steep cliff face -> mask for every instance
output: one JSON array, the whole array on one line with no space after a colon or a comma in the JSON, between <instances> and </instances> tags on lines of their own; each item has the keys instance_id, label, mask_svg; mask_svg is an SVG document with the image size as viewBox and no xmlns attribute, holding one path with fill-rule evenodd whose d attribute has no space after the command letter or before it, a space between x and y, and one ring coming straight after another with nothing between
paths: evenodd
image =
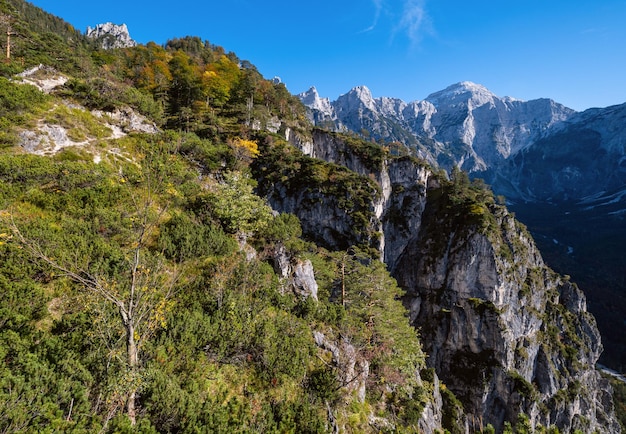
<instances>
[{"instance_id":1,"label":"steep cliff face","mask_svg":"<svg viewBox=\"0 0 626 434\"><path fill-rule=\"evenodd\" d=\"M419 229L425 204L426 188L429 183L438 184L428 166L413 158L406 157L388 161L383 158L382 151L378 146L358 141L360 148L349 142L346 138L320 130L314 130L311 141L295 143L306 155L348 168L349 170L374 181L379 187L380 194L372 204L375 221L373 225L379 232L379 247L382 258L390 270L394 269L398 258L405 248L412 235Z\"/></svg>"},{"instance_id":2,"label":"steep cliff face","mask_svg":"<svg viewBox=\"0 0 626 434\"><path fill-rule=\"evenodd\" d=\"M486 221L470 223L462 216L450 224L445 221L448 209L445 196L435 198L442 191L435 189L430 192L420 232L401 257L395 275L401 286L408 290L406 302L410 309L412 323L420 329L430 365L464 405L465 411L478 420L499 427L506 421L514 421L521 412L528 415L533 425L556 426L565 431L580 429L584 432L615 432L618 428L613 418L609 387L594 368L601 350L600 337L594 319L587 311L584 295L575 285L557 275L546 267L531 238L501 206L490 205Z\"/></svg>"},{"instance_id":3,"label":"steep cliff face","mask_svg":"<svg viewBox=\"0 0 626 434\"><path fill-rule=\"evenodd\" d=\"M409 158L394 160L372 159L372 153L355 152L355 145L340 136L317 130L311 141L298 144L311 155L348 168L377 183L381 194L373 196L371 226L381 231L378 247L391 273L406 291L405 301L413 325L419 329L430 367L463 404L468 423L462 430L476 430L488 422L499 430L506 421L515 422L521 413L527 415L532 426L555 426L564 431L579 429L585 432L619 432L619 426L614 418L610 388L594 368L601 351L600 337L593 317L587 312L585 297L575 285L552 271L545 265L530 235L483 186L460 178L451 182L435 174L427 167ZM317 214L324 226L335 227L338 234L348 229L345 223L322 203ZM305 217L303 227L316 220L301 207L292 206L282 209ZM287 197L311 196L317 194L304 186L297 191L281 190ZM321 238L327 242L332 230L309 232L309 236ZM291 199L283 199L282 203L289 204Z\"/></svg>"},{"instance_id":4,"label":"steep cliff face","mask_svg":"<svg viewBox=\"0 0 626 434\"><path fill-rule=\"evenodd\" d=\"M380 235L380 222L377 217L381 194L381 188L373 179L350 170L345 167L307 156L287 144L276 144L264 150L257 176L261 181L259 185L259 193L266 196L274 209L297 215L301 222L304 236L317 241L320 246L334 250L345 250L355 245L367 248L379 249L382 241ZM309 141L299 142L302 147L309 148L313 145Z\"/></svg>"}]
</instances>

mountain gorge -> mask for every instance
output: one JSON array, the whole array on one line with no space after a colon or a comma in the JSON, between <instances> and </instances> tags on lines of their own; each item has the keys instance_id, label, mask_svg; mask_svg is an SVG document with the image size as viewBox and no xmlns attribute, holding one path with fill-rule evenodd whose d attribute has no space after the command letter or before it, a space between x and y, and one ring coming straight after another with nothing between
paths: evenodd
<instances>
[{"instance_id":1,"label":"mountain gorge","mask_svg":"<svg viewBox=\"0 0 626 434\"><path fill-rule=\"evenodd\" d=\"M509 205L530 229L551 265L581 282L591 300L591 310L602 317L600 324L607 346L604 357L605 362L621 370L626 351L622 330L626 313L625 264L618 245L624 234L624 170L621 166L626 156L624 145L624 105L589 110L579 113L548 99L525 101L498 97L479 84L464 82L432 94L424 100L409 103L386 97L374 99L367 88L357 87L333 102L320 98L314 88L299 96L308 109L310 119L318 125L338 131L347 131L388 146L394 152L408 152L426 159L435 166L449 171L454 167L464 168L475 178L483 178L497 194L505 196Z\"/></svg>"},{"instance_id":2,"label":"mountain gorge","mask_svg":"<svg viewBox=\"0 0 626 434\"><path fill-rule=\"evenodd\" d=\"M482 430L482 423L501 427L506 420L514 420L518 414L528 414L533 427L556 425L567 432L608 429L610 433L620 429L612 420L607 383L593 368L601 352L600 336L593 319L587 312L584 295L575 285L551 271L544 263L530 236L480 182L472 184L461 175L451 182L439 177L428 167L410 158L373 163L373 158L357 157L363 154L346 138L316 130L312 143L299 143L308 154L347 167L376 182L380 193L371 203L367 228L381 228L381 234L375 243L392 274L406 291L404 298L413 325L418 328L428 357L427 364L459 399L467 414L465 423L470 432ZM261 177L261 188L274 208L295 213L310 231L308 236L323 244L338 248L364 241L361 237L345 242L345 229L328 221L337 206L318 194L310 183L300 184L301 180L268 183ZM580 401L573 405L563 398L575 395ZM331 221L345 221L335 215Z\"/></svg>"},{"instance_id":3,"label":"mountain gorge","mask_svg":"<svg viewBox=\"0 0 626 434\"><path fill-rule=\"evenodd\" d=\"M307 433L416 432L424 433L621 432L610 385L595 367L603 347L594 316L587 311L585 294L568 278L548 268L530 234L486 184L453 167L458 163L477 173L533 148L535 139L576 114L548 100L530 103L498 98L477 85L463 82L414 105L388 98L376 99L362 86L344 97L341 110L311 91L304 99L311 112L280 83L264 79L251 63L197 37L176 38L162 45L103 45L22 0L0 0L0 11L19 32L12 47L15 60L0 64L0 405L1 432L299 432ZM496 151L480 144L485 137L500 144ZM355 127L366 138L346 133Z\"/></svg>"}]
</instances>

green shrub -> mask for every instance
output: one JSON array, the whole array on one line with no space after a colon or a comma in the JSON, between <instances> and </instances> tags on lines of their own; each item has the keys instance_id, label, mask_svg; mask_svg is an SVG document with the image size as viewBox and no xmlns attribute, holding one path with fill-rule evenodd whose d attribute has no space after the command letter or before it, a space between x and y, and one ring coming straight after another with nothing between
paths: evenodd
<instances>
[{"instance_id":1,"label":"green shrub","mask_svg":"<svg viewBox=\"0 0 626 434\"><path fill-rule=\"evenodd\" d=\"M216 185L215 192L208 196L211 213L220 221L227 232L247 234L263 231L268 225L273 217L271 208L258 196L253 193L255 181L244 173L230 172L225 174L224 182Z\"/></svg>"},{"instance_id":2,"label":"green shrub","mask_svg":"<svg viewBox=\"0 0 626 434\"><path fill-rule=\"evenodd\" d=\"M210 256L220 256L225 255L235 250L236 243L231 237L224 233L219 225L211 224L203 224L193 220L191 215L179 212L172 216L170 220L163 224L159 236L158 243L159 247L168 258L181 262L187 260L200 258Z\"/></svg>"},{"instance_id":3,"label":"green shrub","mask_svg":"<svg viewBox=\"0 0 626 434\"><path fill-rule=\"evenodd\" d=\"M0 76L0 117L7 126L12 125L24 125L29 118L28 113L32 114L43 108L51 99L50 97L31 85L16 83Z\"/></svg>"},{"instance_id":4,"label":"green shrub","mask_svg":"<svg viewBox=\"0 0 626 434\"><path fill-rule=\"evenodd\" d=\"M463 407L461 403L451 391L443 384L440 385L440 390L443 402L442 426L452 434L460 434L464 432L463 426L461 425L463 413Z\"/></svg>"},{"instance_id":5,"label":"green shrub","mask_svg":"<svg viewBox=\"0 0 626 434\"><path fill-rule=\"evenodd\" d=\"M312 393L314 397L323 403L326 402L334 402L339 396L338 392L339 388L337 382L337 376L335 371L329 366L325 365L314 370L309 374L306 385L308 391Z\"/></svg>"}]
</instances>

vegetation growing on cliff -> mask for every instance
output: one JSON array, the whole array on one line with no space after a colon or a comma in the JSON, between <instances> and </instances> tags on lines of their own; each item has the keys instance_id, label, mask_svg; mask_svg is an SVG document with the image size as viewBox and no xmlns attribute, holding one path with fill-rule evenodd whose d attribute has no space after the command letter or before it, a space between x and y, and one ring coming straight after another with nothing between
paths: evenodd
<instances>
[{"instance_id":1,"label":"vegetation growing on cliff","mask_svg":"<svg viewBox=\"0 0 626 434\"><path fill-rule=\"evenodd\" d=\"M429 383L420 381L419 372L425 365L418 338L398 300L401 292L382 265L353 247L331 252L301 239L300 221L292 215L275 215L257 191L249 165L257 159L257 167L277 153L255 131L279 116L283 125L304 126L304 109L281 85L263 79L252 65L203 40L188 38L122 50L100 51L69 26L21 1L2 1L0 6L31 39L16 40L13 53L18 62L2 66L0 82L2 145L0 156L0 376L0 432L195 432L199 427L210 432L327 432L336 424L354 432L373 430L369 418L376 417L395 427L414 431L428 398ZM265 172L268 177L293 176L291 164L308 167L301 176L313 187L339 198L341 207L354 218L354 227L367 233L370 216L366 203L378 194L375 186L344 169L299 157L290 162L280 158ZM18 145L22 131L36 127L39 122L65 126L76 138L97 137L100 160L81 148L68 148L50 156L28 155ZM129 106L161 127L160 134L134 134L111 140L102 122L77 106L108 111ZM305 258L314 263L319 292L318 301L292 292L277 268L275 254L283 245L293 261ZM314 332L324 333L330 345L349 344L356 358L369 363L369 373L364 376L365 396L356 395L342 361L314 340ZM32 86L12 80L14 72L43 62L71 79L47 95ZM50 56L57 44L72 62L53 62ZM344 299L337 298L338 287L343 287Z\"/></svg>"},{"instance_id":2,"label":"vegetation growing on cliff","mask_svg":"<svg viewBox=\"0 0 626 434\"><path fill-rule=\"evenodd\" d=\"M620 380L616 379L610 379L611 384L613 388L614 398L616 405L616 415L621 425L622 431L626 430L626 383Z\"/></svg>"},{"instance_id":3,"label":"vegetation growing on cliff","mask_svg":"<svg viewBox=\"0 0 626 434\"><path fill-rule=\"evenodd\" d=\"M320 330L333 339L348 338L359 356L370 361L366 407L401 425L414 425L427 398L416 377L424 362L415 332L407 323L396 285L381 264L357 253L323 252L313 245L292 241L287 236L300 233L298 219L257 215L267 205L234 177L245 180L245 172L232 172L228 165L201 178L181 146L190 136L169 133L155 137L138 136L127 142L136 162L94 163L88 160L1 154L0 159L2 222L0 251L4 318L1 335L3 381L0 404L6 410L2 428L77 430L119 429L133 419L144 431L188 431L200 426L211 429L324 431L328 429L327 403L332 406L336 419L349 421L354 400L335 379L338 368L313 341L313 330ZM283 291L264 246L270 240L290 245L293 254L304 254L314 259L321 295L318 303ZM242 233L265 253L250 259L237 244ZM250 196L250 201L223 203L223 188L231 189L236 197ZM348 297L343 304L334 295L341 279Z\"/></svg>"},{"instance_id":4,"label":"vegetation growing on cliff","mask_svg":"<svg viewBox=\"0 0 626 434\"><path fill-rule=\"evenodd\" d=\"M375 248L378 241L378 229L374 224L374 211L372 203L380 197L380 187L368 177L361 176L341 166L306 156L283 139L270 135L260 138L261 155L253 165L255 177L260 180L260 193L265 196L282 195L284 190L290 195L302 198L298 205L303 208L313 208L323 202L327 208L336 208L342 215L342 220L347 222L348 233L336 235L344 240L338 248L347 249L352 245L358 245L364 249Z\"/></svg>"}]
</instances>

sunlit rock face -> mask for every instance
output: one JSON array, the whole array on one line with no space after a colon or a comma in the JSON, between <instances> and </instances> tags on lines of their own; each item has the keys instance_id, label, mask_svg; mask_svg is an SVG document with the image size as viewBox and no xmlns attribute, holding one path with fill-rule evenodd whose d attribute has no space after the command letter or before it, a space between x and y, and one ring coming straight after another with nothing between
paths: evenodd
<instances>
[{"instance_id":1,"label":"sunlit rock face","mask_svg":"<svg viewBox=\"0 0 626 434\"><path fill-rule=\"evenodd\" d=\"M320 98L314 88L298 96L309 109L310 117L316 124L339 131L347 130L362 134L366 132L369 137L386 142L398 141L414 149L419 156L447 170L456 165L470 172L481 171L491 168L538 140L553 126L567 119L576 112L548 99L523 101L507 97L498 97L483 86L469 82L461 82L428 96L425 100L407 103L399 99L387 97L373 98L371 92L364 86L356 87L333 102Z\"/></svg>"},{"instance_id":2,"label":"sunlit rock face","mask_svg":"<svg viewBox=\"0 0 626 434\"><path fill-rule=\"evenodd\" d=\"M485 233L461 226L454 227L452 232L437 232L433 229L441 224L442 215L436 204L427 203L419 235L408 247L398 262L394 276L407 291L406 300L412 322L420 331L428 357L427 362L462 402L466 411L473 417L501 428L505 420L515 420L519 413L529 415L532 425L557 426L566 433L578 429L584 432L616 432L617 426L613 413L608 384L594 368L601 351L600 336L593 318L586 310L585 296L575 285L559 276L546 267L532 240L504 208L493 209L497 228Z\"/></svg>"},{"instance_id":3,"label":"sunlit rock face","mask_svg":"<svg viewBox=\"0 0 626 434\"><path fill-rule=\"evenodd\" d=\"M137 44L130 36L126 24L118 25L108 22L109 23L98 24L95 28L87 27L86 36L99 41L103 49L126 48L137 46Z\"/></svg>"},{"instance_id":4,"label":"sunlit rock face","mask_svg":"<svg viewBox=\"0 0 626 434\"><path fill-rule=\"evenodd\" d=\"M438 378L462 401L466 416L463 429L473 433L490 422L499 432L507 421L516 421L520 413L527 415L532 426L557 426L562 432L620 432L614 415L610 387L594 368L602 348L594 317L587 311L585 296L573 283L557 274L546 266L531 236L503 206L489 201L477 213L482 219L456 213L449 186L426 165L412 158L385 160L375 167L356 154L340 136L317 130L309 141L296 142L311 156L342 165L377 182L380 193L372 203L376 218L372 225L381 231L380 256L406 293L404 300L411 322L419 332L427 356L427 364L434 369ZM301 218L304 231L317 240L339 246L348 240L337 235L349 233L349 224L336 212L330 199L314 197L317 193L304 187L298 191L281 190L282 199L273 203L279 210L293 212ZM319 205L314 213L296 204L308 195Z\"/></svg>"}]
</instances>

